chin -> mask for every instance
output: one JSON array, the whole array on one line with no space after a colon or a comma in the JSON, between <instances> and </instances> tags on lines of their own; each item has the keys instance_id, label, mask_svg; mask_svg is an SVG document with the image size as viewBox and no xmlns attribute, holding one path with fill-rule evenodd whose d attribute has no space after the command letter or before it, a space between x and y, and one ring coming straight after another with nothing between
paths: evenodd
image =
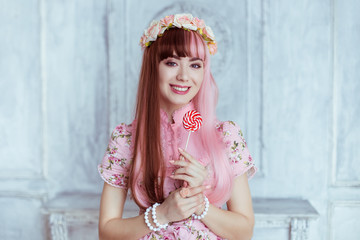
<instances>
[{"instance_id":1,"label":"chin","mask_svg":"<svg viewBox=\"0 0 360 240\"><path fill-rule=\"evenodd\" d=\"M178 101L177 104L180 105L184 105L188 104L191 100L192 99L185 99L187 100Z\"/></svg>"}]
</instances>

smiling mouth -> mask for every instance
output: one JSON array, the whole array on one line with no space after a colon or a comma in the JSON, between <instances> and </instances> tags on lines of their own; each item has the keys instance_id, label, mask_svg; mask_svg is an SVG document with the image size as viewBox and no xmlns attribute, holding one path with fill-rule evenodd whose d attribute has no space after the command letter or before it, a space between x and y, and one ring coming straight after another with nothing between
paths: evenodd
<instances>
[{"instance_id":1,"label":"smiling mouth","mask_svg":"<svg viewBox=\"0 0 360 240\"><path fill-rule=\"evenodd\" d=\"M178 91L182 92L186 92L190 87L182 87L171 85L172 88Z\"/></svg>"}]
</instances>

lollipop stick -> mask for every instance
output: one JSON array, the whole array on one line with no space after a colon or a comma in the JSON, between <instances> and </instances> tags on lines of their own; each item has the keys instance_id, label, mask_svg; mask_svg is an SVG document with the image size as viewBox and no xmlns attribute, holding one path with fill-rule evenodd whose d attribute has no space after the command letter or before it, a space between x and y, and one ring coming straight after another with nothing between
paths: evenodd
<instances>
[{"instance_id":1,"label":"lollipop stick","mask_svg":"<svg viewBox=\"0 0 360 240\"><path fill-rule=\"evenodd\" d=\"M184 150L186 151L188 144L191 133L191 132L190 130L188 136L187 140L186 145ZM188 185L188 184L185 180L183 183L183 187L187 187ZM181 155L180 159L182 160L185 158Z\"/></svg>"},{"instance_id":2,"label":"lollipop stick","mask_svg":"<svg viewBox=\"0 0 360 240\"><path fill-rule=\"evenodd\" d=\"M188 136L187 140L186 145L184 150L186 151L188 144L191 133L191 132L190 130Z\"/></svg>"},{"instance_id":3,"label":"lollipop stick","mask_svg":"<svg viewBox=\"0 0 360 240\"><path fill-rule=\"evenodd\" d=\"M190 130L189 132L186 144L184 151L188 150L187 149L188 144L191 132ZM185 158L181 155L180 158L182 160Z\"/></svg>"}]
</instances>

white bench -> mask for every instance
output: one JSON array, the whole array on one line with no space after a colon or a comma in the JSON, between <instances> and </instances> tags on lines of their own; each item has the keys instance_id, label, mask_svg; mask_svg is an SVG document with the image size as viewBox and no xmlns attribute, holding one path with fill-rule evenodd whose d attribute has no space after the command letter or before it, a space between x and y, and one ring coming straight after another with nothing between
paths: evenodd
<instances>
[{"instance_id":1,"label":"white bench","mask_svg":"<svg viewBox=\"0 0 360 240\"><path fill-rule=\"evenodd\" d=\"M43 208L43 212L46 219L47 227L47 239L60 240L77 239L98 239L98 234L97 229L99 209L100 195L96 194L77 193L73 194L63 194L47 202ZM287 229L287 239L294 240L303 240L308 239L309 225L310 220L318 218L318 213L307 200L295 199L263 199L253 198L253 204L256 222L254 231L256 236L256 229L269 228L283 228ZM135 216L138 214L138 208L133 202L127 201L125 205L124 218Z\"/></svg>"}]
</instances>

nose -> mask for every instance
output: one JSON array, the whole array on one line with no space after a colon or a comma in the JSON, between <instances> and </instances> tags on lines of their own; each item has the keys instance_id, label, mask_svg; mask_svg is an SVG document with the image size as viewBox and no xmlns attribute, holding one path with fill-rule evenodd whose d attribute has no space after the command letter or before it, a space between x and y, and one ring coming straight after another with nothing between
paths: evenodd
<instances>
[{"instance_id":1,"label":"nose","mask_svg":"<svg viewBox=\"0 0 360 240\"><path fill-rule=\"evenodd\" d=\"M189 80L189 75L187 67L183 64L181 64L179 68L177 69L179 69L177 75L177 77L176 77L178 81L185 81L185 82Z\"/></svg>"}]
</instances>

